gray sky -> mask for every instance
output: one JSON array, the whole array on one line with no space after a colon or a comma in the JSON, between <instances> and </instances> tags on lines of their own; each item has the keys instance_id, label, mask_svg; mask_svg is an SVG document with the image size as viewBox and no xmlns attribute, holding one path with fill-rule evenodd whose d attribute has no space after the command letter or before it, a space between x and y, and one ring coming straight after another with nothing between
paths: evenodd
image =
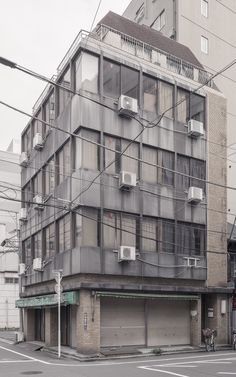
<instances>
[{"instance_id":1,"label":"gray sky","mask_svg":"<svg viewBox=\"0 0 236 377\"><path fill-rule=\"evenodd\" d=\"M99 0L1 0L0 28L0 56L7 58L25 67L49 77L56 73L56 69L75 37L81 29L90 30L91 25L99 2ZM0 64L0 100L8 103L27 112L31 113L34 104L45 86L45 83L24 74L16 70L5 67ZM20 138L20 133L28 121L28 118L4 107L0 103L0 150L5 150L10 142L12 138ZM121 15L131 0L122 0L116 1L102 0L101 6L97 16L95 24L110 10L111 10Z\"/></svg>"}]
</instances>

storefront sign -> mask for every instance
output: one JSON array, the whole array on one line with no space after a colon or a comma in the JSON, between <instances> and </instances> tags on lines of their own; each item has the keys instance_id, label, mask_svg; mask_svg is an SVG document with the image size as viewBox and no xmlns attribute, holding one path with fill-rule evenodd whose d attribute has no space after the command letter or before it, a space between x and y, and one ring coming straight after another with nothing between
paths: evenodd
<instances>
[{"instance_id":1,"label":"storefront sign","mask_svg":"<svg viewBox=\"0 0 236 377\"><path fill-rule=\"evenodd\" d=\"M56 305L57 303L58 297L57 299L57 294L52 294L50 295L40 296L24 298L17 300L15 304L17 308L37 307L41 307L48 306ZM66 292L62 293L62 302L60 303L67 305L78 304L79 300L78 292L76 291L69 291L71 292Z\"/></svg>"}]
</instances>

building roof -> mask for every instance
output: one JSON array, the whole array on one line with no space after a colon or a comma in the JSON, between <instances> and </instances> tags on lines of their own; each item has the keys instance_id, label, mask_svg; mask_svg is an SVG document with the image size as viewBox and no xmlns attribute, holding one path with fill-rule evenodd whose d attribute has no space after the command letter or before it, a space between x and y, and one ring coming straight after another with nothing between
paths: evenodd
<instances>
[{"instance_id":1,"label":"building roof","mask_svg":"<svg viewBox=\"0 0 236 377\"><path fill-rule=\"evenodd\" d=\"M200 68L203 68L202 64L198 60L189 48L184 45L177 42L165 36L161 33L145 25L140 25L115 13L110 11L106 15L97 25L104 25L134 38L152 46L165 52L175 56L187 62Z\"/></svg>"}]
</instances>

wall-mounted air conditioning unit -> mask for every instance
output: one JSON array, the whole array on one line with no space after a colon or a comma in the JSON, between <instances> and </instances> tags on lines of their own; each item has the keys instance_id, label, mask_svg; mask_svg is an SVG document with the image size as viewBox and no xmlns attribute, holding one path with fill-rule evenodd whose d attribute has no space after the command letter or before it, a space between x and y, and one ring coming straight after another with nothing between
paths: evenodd
<instances>
[{"instance_id":1,"label":"wall-mounted air conditioning unit","mask_svg":"<svg viewBox=\"0 0 236 377\"><path fill-rule=\"evenodd\" d=\"M19 331L15 333L16 337L16 343L19 343L24 341L24 333L20 331Z\"/></svg>"},{"instance_id":2,"label":"wall-mounted air conditioning unit","mask_svg":"<svg viewBox=\"0 0 236 377\"><path fill-rule=\"evenodd\" d=\"M19 214L19 220L23 222L26 222L27 220L27 209L25 208L21 208Z\"/></svg>"},{"instance_id":3,"label":"wall-mounted air conditioning unit","mask_svg":"<svg viewBox=\"0 0 236 377\"><path fill-rule=\"evenodd\" d=\"M20 263L19 266L19 275L24 275L26 271L26 267L24 263Z\"/></svg>"},{"instance_id":4,"label":"wall-mounted air conditioning unit","mask_svg":"<svg viewBox=\"0 0 236 377\"><path fill-rule=\"evenodd\" d=\"M119 262L126 261L135 261L136 259L136 251L135 247L127 246L120 246L120 248L118 254L118 258Z\"/></svg>"},{"instance_id":5,"label":"wall-mounted air conditioning unit","mask_svg":"<svg viewBox=\"0 0 236 377\"><path fill-rule=\"evenodd\" d=\"M129 117L138 113L138 104L137 99L130 97L129 97L125 95L121 95L119 98L118 107L119 114L124 116Z\"/></svg>"},{"instance_id":6,"label":"wall-mounted air conditioning unit","mask_svg":"<svg viewBox=\"0 0 236 377\"><path fill-rule=\"evenodd\" d=\"M28 162L28 154L26 152L22 152L20 156L20 166L25 167L27 166Z\"/></svg>"},{"instance_id":7,"label":"wall-mounted air conditioning unit","mask_svg":"<svg viewBox=\"0 0 236 377\"><path fill-rule=\"evenodd\" d=\"M203 201L203 190L201 188L195 187L189 187L188 196L188 202L191 203L198 203L202 201Z\"/></svg>"},{"instance_id":8,"label":"wall-mounted air conditioning unit","mask_svg":"<svg viewBox=\"0 0 236 377\"><path fill-rule=\"evenodd\" d=\"M198 266L198 262L201 260L199 258L191 257L184 257L184 259L186 262L186 266L189 267L196 267Z\"/></svg>"},{"instance_id":9,"label":"wall-mounted air conditioning unit","mask_svg":"<svg viewBox=\"0 0 236 377\"><path fill-rule=\"evenodd\" d=\"M33 139L33 148L37 150L41 150L43 147L43 139L41 134L40 133L36 133Z\"/></svg>"},{"instance_id":10,"label":"wall-mounted air conditioning unit","mask_svg":"<svg viewBox=\"0 0 236 377\"><path fill-rule=\"evenodd\" d=\"M38 258L40 257L33 259L33 270L38 271L42 271L43 266L42 262L42 258Z\"/></svg>"},{"instance_id":11,"label":"wall-mounted air conditioning unit","mask_svg":"<svg viewBox=\"0 0 236 377\"><path fill-rule=\"evenodd\" d=\"M136 186L137 182L136 181L136 174L134 173L129 172L125 171L121 171L120 173L119 180L119 186L120 188L129 189Z\"/></svg>"},{"instance_id":12,"label":"wall-mounted air conditioning unit","mask_svg":"<svg viewBox=\"0 0 236 377\"><path fill-rule=\"evenodd\" d=\"M203 123L199 121L192 119L188 121L188 135L196 138L204 135L204 132Z\"/></svg>"},{"instance_id":13,"label":"wall-mounted air conditioning unit","mask_svg":"<svg viewBox=\"0 0 236 377\"><path fill-rule=\"evenodd\" d=\"M36 195L33 199L34 204L33 206L35 210L42 210L44 209L44 205L43 198L41 195Z\"/></svg>"}]
</instances>

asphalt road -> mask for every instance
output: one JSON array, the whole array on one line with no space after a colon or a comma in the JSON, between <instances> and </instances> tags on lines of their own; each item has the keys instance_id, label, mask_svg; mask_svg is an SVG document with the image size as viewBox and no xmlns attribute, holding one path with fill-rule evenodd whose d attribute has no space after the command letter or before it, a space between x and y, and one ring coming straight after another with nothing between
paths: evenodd
<instances>
[{"instance_id":1,"label":"asphalt road","mask_svg":"<svg viewBox=\"0 0 236 377\"><path fill-rule=\"evenodd\" d=\"M11 345L0 342L0 377L32 376L63 377L150 377L169 377L173 376L182 377L219 377L236 376L236 352L230 351L210 353L200 353L165 356L148 357L132 359L120 359L107 361L81 362L66 359L58 360L44 352L30 350L26 347Z\"/></svg>"}]
</instances>

